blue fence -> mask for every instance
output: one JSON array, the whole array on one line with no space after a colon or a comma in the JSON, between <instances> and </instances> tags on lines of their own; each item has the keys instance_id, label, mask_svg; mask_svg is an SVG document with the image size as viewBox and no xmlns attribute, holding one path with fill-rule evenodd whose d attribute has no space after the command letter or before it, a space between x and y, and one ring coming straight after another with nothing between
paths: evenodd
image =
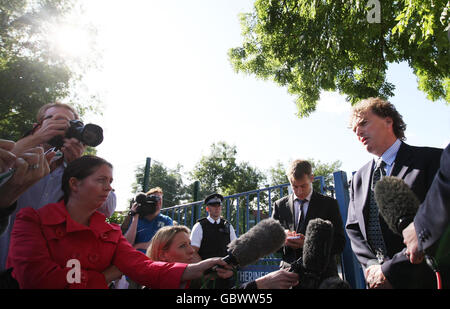
<instances>
[{"instance_id":1,"label":"blue fence","mask_svg":"<svg viewBox=\"0 0 450 309\"><path fill-rule=\"evenodd\" d=\"M290 184L289 183L231 195L224 197L224 203L225 211L224 216L233 226L238 237L260 221L272 215L272 207L273 201L275 201L291 192ZM326 187L325 182L323 177L316 177L315 181L319 182L320 186L320 191L325 194L331 195L337 199L344 224L347 218L347 211L349 199L348 187L346 173L341 171L333 173L334 179L334 187ZM169 216L180 224L186 225L191 228L196 223L197 219L207 216L203 201L199 201L191 203L185 204L162 209L161 213ZM346 243L339 265L343 278L348 281L353 288L365 288L365 283L361 267L351 249L348 237ZM267 273L278 269L280 258L275 255L272 255L260 260L256 265L251 265L241 270L238 275L241 282L254 279Z\"/></svg>"}]
</instances>

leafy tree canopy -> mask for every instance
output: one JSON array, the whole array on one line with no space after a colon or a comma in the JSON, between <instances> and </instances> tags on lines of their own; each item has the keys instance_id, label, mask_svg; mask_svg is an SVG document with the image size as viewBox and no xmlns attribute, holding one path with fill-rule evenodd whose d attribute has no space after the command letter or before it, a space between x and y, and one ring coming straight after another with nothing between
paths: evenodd
<instances>
[{"instance_id":1,"label":"leafy tree canopy","mask_svg":"<svg viewBox=\"0 0 450 309\"><path fill-rule=\"evenodd\" d=\"M287 87L288 91L296 97L299 117L305 117L314 111L322 90L333 91L346 95L347 100L354 104L360 99L377 96L384 98L393 97L395 86L386 80L386 72L389 63L406 61L413 70L418 79L418 88L426 93L428 98L433 101L442 99L450 103L450 65L448 32L450 19L448 14L450 3L446 0L404 0L390 1L368 0L256 0L253 12L240 15L243 40L242 46L230 49L228 54L231 63L236 71L255 75L263 79L269 79L281 86Z\"/></svg>"},{"instance_id":2,"label":"leafy tree canopy","mask_svg":"<svg viewBox=\"0 0 450 309\"><path fill-rule=\"evenodd\" d=\"M150 169L149 184L150 188L158 186L164 190L164 208L194 201L194 182L199 180L200 186L197 200L201 200L208 195L215 192L221 193L225 196L260 189L268 183L272 185L284 184L289 182L286 176L287 165L278 162L265 173L247 162L237 162L237 147L222 141L211 145L209 154L202 156L192 170L186 173L182 173L182 166L178 165L175 169L166 168L163 163L153 160ZM307 160L312 164L314 176L323 176L327 187L333 185L333 173L341 168L342 163L338 161L326 163L311 158ZM135 181L131 187L134 194L143 190L144 176L144 165L136 167L135 176ZM185 174L192 182L186 185L183 180ZM320 190L320 184L316 181L314 185L316 190Z\"/></svg>"},{"instance_id":3,"label":"leafy tree canopy","mask_svg":"<svg viewBox=\"0 0 450 309\"><path fill-rule=\"evenodd\" d=\"M257 189L265 181L265 175L256 168L251 166L248 162L237 162L237 148L224 142L219 142L211 145L210 150L210 154L203 156L190 173L191 179L200 180L201 196L205 196L214 192L218 192L225 195L229 195L233 194Z\"/></svg>"},{"instance_id":4,"label":"leafy tree canopy","mask_svg":"<svg viewBox=\"0 0 450 309\"><path fill-rule=\"evenodd\" d=\"M49 39L49 32L63 24L68 15L76 6L76 0L0 0L0 137L12 140L18 140L27 131L31 128L38 110L42 105L59 100L72 104L82 116L87 110L98 112L96 98L91 95L87 101L82 93L70 93L81 80L83 71L92 65L92 60L87 57L80 59L70 59L66 56L57 52Z\"/></svg>"},{"instance_id":5,"label":"leafy tree canopy","mask_svg":"<svg viewBox=\"0 0 450 309\"><path fill-rule=\"evenodd\" d=\"M150 166L149 181L149 188L160 187L163 191L164 195L163 202L163 207L168 207L180 204L188 198L186 185L184 186L181 173L181 167L180 165L173 169L166 168L161 162L153 161ZM132 185L133 194L135 193L143 191L144 170L145 166L138 166L136 169L136 181Z\"/></svg>"},{"instance_id":6,"label":"leafy tree canopy","mask_svg":"<svg viewBox=\"0 0 450 309\"><path fill-rule=\"evenodd\" d=\"M342 162L338 160L331 163L322 162L311 158L305 159L311 163L314 176L320 176L324 177L325 187L333 186L334 182L333 173L339 170L342 166ZM276 185L288 183L289 181L286 175L287 166L280 162L277 162L276 165L269 169L268 174L272 185ZM320 183L315 182L314 185L315 190L320 190Z\"/></svg>"}]
</instances>

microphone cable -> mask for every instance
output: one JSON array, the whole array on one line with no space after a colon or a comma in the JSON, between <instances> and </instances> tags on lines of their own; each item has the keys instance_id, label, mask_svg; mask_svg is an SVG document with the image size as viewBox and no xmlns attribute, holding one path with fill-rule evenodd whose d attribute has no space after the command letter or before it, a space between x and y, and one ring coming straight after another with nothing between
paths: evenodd
<instances>
[{"instance_id":1,"label":"microphone cable","mask_svg":"<svg viewBox=\"0 0 450 309\"><path fill-rule=\"evenodd\" d=\"M438 269L437 264L433 257L429 256L430 255L425 255L425 259L427 264L432 270L435 274L436 275L437 289L442 289L442 282L440 273Z\"/></svg>"}]
</instances>

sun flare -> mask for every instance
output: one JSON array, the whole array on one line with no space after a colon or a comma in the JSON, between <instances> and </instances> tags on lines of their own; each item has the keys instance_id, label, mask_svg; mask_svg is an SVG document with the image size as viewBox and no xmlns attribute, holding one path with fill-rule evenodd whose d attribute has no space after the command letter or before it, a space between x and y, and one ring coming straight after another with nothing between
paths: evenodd
<instances>
[{"instance_id":1,"label":"sun flare","mask_svg":"<svg viewBox=\"0 0 450 309\"><path fill-rule=\"evenodd\" d=\"M52 26L48 34L48 38L49 42L57 53L63 56L73 58L77 58L87 56L90 50L90 46L91 38L88 31L80 27L76 27L75 25L65 24L67 25L56 25Z\"/></svg>"}]
</instances>

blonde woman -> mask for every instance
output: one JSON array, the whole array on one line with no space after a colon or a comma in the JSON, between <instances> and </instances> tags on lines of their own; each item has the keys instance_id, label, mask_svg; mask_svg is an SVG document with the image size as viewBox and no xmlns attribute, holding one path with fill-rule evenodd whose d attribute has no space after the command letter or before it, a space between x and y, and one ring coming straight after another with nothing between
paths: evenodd
<instances>
[{"instance_id":1,"label":"blonde woman","mask_svg":"<svg viewBox=\"0 0 450 309\"><path fill-rule=\"evenodd\" d=\"M167 226L160 229L155 235L147 251L147 255L152 261L157 261L185 263L187 264L199 262L201 259L190 244L190 229L182 225L176 225L174 226Z\"/></svg>"},{"instance_id":2,"label":"blonde woman","mask_svg":"<svg viewBox=\"0 0 450 309\"><path fill-rule=\"evenodd\" d=\"M151 260L172 263L185 263L187 264L200 262L202 260L190 244L190 230L185 226L179 224L174 226L167 226L160 229L155 235L147 251L147 255ZM298 275L284 270L278 270L249 283L241 285L238 289L287 289L298 284ZM202 280L198 279L191 281L189 288L194 289L205 287L205 282L213 278L202 278Z\"/></svg>"}]
</instances>

